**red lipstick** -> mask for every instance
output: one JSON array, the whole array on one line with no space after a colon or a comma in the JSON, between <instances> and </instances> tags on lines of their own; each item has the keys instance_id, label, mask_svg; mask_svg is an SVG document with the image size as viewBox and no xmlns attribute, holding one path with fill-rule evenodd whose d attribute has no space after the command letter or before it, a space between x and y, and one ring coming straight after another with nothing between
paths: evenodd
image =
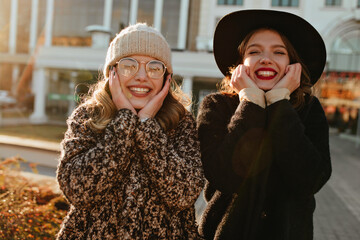
<instances>
[{"instance_id":1,"label":"red lipstick","mask_svg":"<svg viewBox=\"0 0 360 240\"><path fill-rule=\"evenodd\" d=\"M255 71L255 73L257 78L261 80L272 80L277 74L277 72L272 68L260 68Z\"/></svg>"}]
</instances>

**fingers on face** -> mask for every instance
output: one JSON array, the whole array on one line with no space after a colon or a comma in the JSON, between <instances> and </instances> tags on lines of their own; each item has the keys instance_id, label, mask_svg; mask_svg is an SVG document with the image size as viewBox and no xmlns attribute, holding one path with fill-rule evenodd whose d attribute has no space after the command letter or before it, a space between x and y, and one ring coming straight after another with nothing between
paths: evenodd
<instances>
[{"instance_id":1,"label":"fingers on face","mask_svg":"<svg viewBox=\"0 0 360 240\"><path fill-rule=\"evenodd\" d=\"M244 65L241 65L240 72L240 73L244 75L248 75L249 77L250 73L250 69Z\"/></svg>"},{"instance_id":2,"label":"fingers on face","mask_svg":"<svg viewBox=\"0 0 360 240\"><path fill-rule=\"evenodd\" d=\"M301 74L302 68L300 63L296 63L287 66L287 74L292 77L290 77L289 80L292 79L291 82L293 82L295 89L294 90L300 86L301 76Z\"/></svg>"},{"instance_id":3,"label":"fingers on face","mask_svg":"<svg viewBox=\"0 0 360 240\"><path fill-rule=\"evenodd\" d=\"M296 65L297 69L297 73L301 75L302 67L300 63L297 63Z\"/></svg>"},{"instance_id":4,"label":"fingers on face","mask_svg":"<svg viewBox=\"0 0 360 240\"><path fill-rule=\"evenodd\" d=\"M233 84L239 76L241 65L238 65L234 70L232 73L231 78L230 85L232 86Z\"/></svg>"},{"instance_id":5,"label":"fingers on face","mask_svg":"<svg viewBox=\"0 0 360 240\"><path fill-rule=\"evenodd\" d=\"M289 71L293 71L292 72L295 78L299 80L300 81L301 74L302 70L301 64L299 63L294 63L296 64L289 65L290 69Z\"/></svg>"},{"instance_id":6,"label":"fingers on face","mask_svg":"<svg viewBox=\"0 0 360 240\"><path fill-rule=\"evenodd\" d=\"M170 73L167 77L167 79L165 83L163 88L160 93L161 93L165 96L164 97L166 96L168 92L170 87L171 76Z\"/></svg>"},{"instance_id":7,"label":"fingers on face","mask_svg":"<svg viewBox=\"0 0 360 240\"><path fill-rule=\"evenodd\" d=\"M111 93L113 88L114 88L113 73L113 68L111 65L110 69L109 74L108 80L109 78L109 86Z\"/></svg>"},{"instance_id":8,"label":"fingers on face","mask_svg":"<svg viewBox=\"0 0 360 240\"><path fill-rule=\"evenodd\" d=\"M286 74L287 73L291 71L296 72L294 73L299 73L299 72L301 73L302 68L300 63L294 63L296 64L291 64L287 66L285 72L286 70Z\"/></svg>"},{"instance_id":9,"label":"fingers on face","mask_svg":"<svg viewBox=\"0 0 360 240\"><path fill-rule=\"evenodd\" d=\"M117 68L113 67L110 69L109 78L110 87L115 90L116 89L117 91L115 92L121 91L121 87L118 79L118 76L116 72L116 69Z\"/></svg>"},{"instance_id":10,"label":"fingers on face","mask_svg":"<svg viewBox=\"0 0 360 240\"><path fill-rule=\"evenodd\" d=\"M297 66L297 81L298 79L297 83L297 87L301 86L300 85L301 79L302 67L300 63L298 63Z\"/></svg>"}]
</instances>

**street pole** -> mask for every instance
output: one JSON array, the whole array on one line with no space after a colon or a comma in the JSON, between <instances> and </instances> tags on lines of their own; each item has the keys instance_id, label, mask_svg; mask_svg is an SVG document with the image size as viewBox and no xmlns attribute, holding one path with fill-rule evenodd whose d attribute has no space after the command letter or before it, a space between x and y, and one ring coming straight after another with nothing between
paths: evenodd
<instances>
[{"instance_id":1,"label":"street pole","mask_svg":"<svg viewBox=\"0 0 360 240\"><path fill-rule=\"evenodd\" d=\"M360 145L360 107L358 110L358 121L356 129L356 135L355 139L356 145L355 145L357 149Z\"/></svg>"},{"instance_id":2,"label":"street pole","mask_svg":"<svg viewBox=\"0 0 360 240\"><path fill-rule=\"evenodd\" d=\"M356 148L359 148L360 144L360 107L358 110L358 116L357 127L356 140L355 138L356 142Z\"/></svg>"}]
</instances>

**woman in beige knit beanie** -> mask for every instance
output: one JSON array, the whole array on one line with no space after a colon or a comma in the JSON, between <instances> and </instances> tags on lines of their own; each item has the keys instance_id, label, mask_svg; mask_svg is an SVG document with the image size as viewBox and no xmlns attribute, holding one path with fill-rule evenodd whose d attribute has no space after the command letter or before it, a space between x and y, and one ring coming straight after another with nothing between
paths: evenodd
<instances>
[{"instance_id":1,"label":"woman in beige knit beanie","mask_svg":"<svg viewBox=\"0 0 360 240\"><path fill-rule=\"evenodd\" d=\"M196 228L194 204L203 186L204 181L195 121L191 113L185 109L185 97L172 78L171 50L165 39L157 30L144 24L136 24L123 29L112 41L108 49L104 69L104 79L99 81L89 98L76 108L68 120L68 129L62 142L62 150L57 175L60 188L72 207L58 235L58 239L199 239Z\"/></svg>"}]
</instances>

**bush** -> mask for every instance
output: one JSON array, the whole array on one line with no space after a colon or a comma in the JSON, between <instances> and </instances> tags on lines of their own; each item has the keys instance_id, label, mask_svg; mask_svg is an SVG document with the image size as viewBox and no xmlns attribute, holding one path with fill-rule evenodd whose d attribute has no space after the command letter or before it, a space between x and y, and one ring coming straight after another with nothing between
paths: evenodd
<instances>
[{"instance_id":1,"label":"bush","mask_svg":"<svg viewBox=\"0 0 360 240\"><path fill-rule=\"evenodd\" d=\"M29 178L23 176L20 167L20 163L25 161L18 157L14 157L0 161L0 239L55 239L63 219L66 216L69 206L65 199L60 194L53 190L55 181L39 183L33 181ZM37 166L30 165L35 171Z\"/></svg>"}]
</instances>

